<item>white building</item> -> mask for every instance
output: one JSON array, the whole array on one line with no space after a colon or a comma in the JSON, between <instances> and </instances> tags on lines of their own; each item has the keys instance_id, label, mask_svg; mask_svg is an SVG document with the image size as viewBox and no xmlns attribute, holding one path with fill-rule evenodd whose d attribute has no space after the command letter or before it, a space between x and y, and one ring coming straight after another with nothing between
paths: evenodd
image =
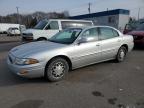
<instances>
[{"instance_id":1,"label":"white building","mask_svg":"<svg viewBox=\"0 0 144 108\"><path fill-rule=\"evenodd\" d=\"M117 10L112 10L106 11L95 13L87 14L75 16L70 17L70 19L84 19L91 20L93 21L95 25L103 25L112 26L122 31L123 31L123 30L125 26L129 21L129 16L130 12L129 10L119 9L115 9Z\"/></svg>"}]
</instances>

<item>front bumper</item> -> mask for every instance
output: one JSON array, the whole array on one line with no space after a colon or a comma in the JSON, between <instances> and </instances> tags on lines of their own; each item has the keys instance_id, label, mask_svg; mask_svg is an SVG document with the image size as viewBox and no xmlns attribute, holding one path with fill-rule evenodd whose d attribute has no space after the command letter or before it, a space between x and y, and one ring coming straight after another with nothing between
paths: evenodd
<instances>
[{"instance_id":1,"label":"front bumper","mask_svg":"<svg viewBox=\"0 0 144 108\"><path fill-rule=\"evenodd\" d=\"M9 59L8 57L7 59L7 63L10 70L17 75L22 77L31 78L43 77L44 76L44 72L45 70L44 66L40 65L39 63L34 65L27 65L23 66L12 64Z\"/></svg>"},{"instance_id":2,"label":"front bumper","mask_svg":"<svg viewBox=\"0 0 144 108\"><path fill-rule=\"evenodd\" d=\"M134 43L136 46L144 46L144 39L142 40L135 40Z\"/></svg>"},{"instance_id":3,"label":"front bumper","mask_svg":"<svg viewBox=\"0 0 144 108\"><path fill-rule=\"evenodd\" d=\"M22 36L22 42L33 42L34 41L33 37L29 36Z\"/></svg>"}]
</instances>

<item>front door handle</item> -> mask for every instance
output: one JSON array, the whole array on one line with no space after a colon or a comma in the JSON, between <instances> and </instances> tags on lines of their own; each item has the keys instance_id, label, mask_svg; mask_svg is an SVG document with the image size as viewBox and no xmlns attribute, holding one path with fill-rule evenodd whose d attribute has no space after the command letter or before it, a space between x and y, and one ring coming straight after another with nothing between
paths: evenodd
<instances>
[{"instance_id":1,"label":"front door handle","mask_svg":"<svg viewBox=\"0 0 144 108\"><path fill-rule=\"evenodd\" d=\"M119 38L117 42L121 42L121 40Z\"/></svg>"},{"instance_id":2,"label":"front door handle","mask_svg":"<svg viewBox=\"0 0 144 108\"><path fill-rule=\"evenodd\" d=\"M100 44L96 44L96 46L100 46Z\"/></svg>"}]
</instances>

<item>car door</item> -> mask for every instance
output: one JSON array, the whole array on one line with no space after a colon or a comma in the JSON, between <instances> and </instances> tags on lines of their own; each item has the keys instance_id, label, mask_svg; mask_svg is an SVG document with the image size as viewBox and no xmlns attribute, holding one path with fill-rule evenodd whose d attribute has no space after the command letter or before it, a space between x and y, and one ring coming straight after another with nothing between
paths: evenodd
<instances>
[{"instance_id":1,"label":"car door","mask_svg":"<svg viewBox=\"0 0 144 108\"><path fill-rule=\"evenodd\" d=\"M79 37L81 38L86 37L90 38L88 37L94 37L94 40L91 40L84 43L76 44L74 48L74 51L72 52L73 58L73 64L74 68L81 67L87 65L92 64L99 61L101 57L100 48L100 42L98 40L98 33L97 28L91 28L89 29L82 33L83 34Z\"/></svg>"},{"instance_id":2,"label":"car door","mask_svg":"<svg viewBox=\"0 0 144 108\"><path fill-rule=\"evenodd\" d=\"M115 29L107 27L99 27L99 31L100 33L99 37L101 42L101 46L102 58L104 60L115 58L115 57L117 54L119 47L120 49L121 41L121 36L120 38L119 34Z\"/></svg>"},{"instance_id":3,"label":"car door","mask_svg":"<svg viewBox=\"0 0 144 108\"><path fill-rule=\"evenodd\" d=\"M59 32L59 26L58 21L51 21L45 28L43 35L46 36L48 37L46 38L49 38L53 36L54 35Z\"/></svg>"}]
</instances>

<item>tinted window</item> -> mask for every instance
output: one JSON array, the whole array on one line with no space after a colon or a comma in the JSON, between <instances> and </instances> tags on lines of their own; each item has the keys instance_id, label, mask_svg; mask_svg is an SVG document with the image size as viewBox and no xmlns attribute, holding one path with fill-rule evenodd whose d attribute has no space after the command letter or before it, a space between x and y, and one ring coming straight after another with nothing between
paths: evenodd
<instances>
[{"instance_id":1,"label":"tinted window","mask_svg":"<svg viewBox=\"0 0 144 108\"><path fill-rule=\"evenodd\" d=\"M58 22L56 21L51 21L50 23L46 28L46 30L50 29L55 30L59 29Z\"/></svg>"},{"instance_id":2,"label":"tinted window","mask_svg":"<svg viewBox=\"0 0 144 108\"><path fill-rule=\"evenodd\" d=\"M12 28L12 30L18 30L18 28Z\"/></svg>"},{"instance_id":3,"label":"tinted window","mask_svg":"<svg viewBox=\"0 0 144 108\"><path fill-rule=\"evenodd\" d=\"M119 35L119 33L115 30L112 29L113 33L114 38L115 37L118 37Z\"/></svg>"},{"instance_id":4,"label":"tinted window","mask_svg":"<svg viewBox=\"0 0 144 108\"><path fill-rule=\"evenodd\" d=\"M136 29L136 30L140 30L143 31L144 29L144 24L139 25Z\"/></svg>"},{"instance_id":5,"label":"tinted window","mask_svg":"<svg viewBox=\"0 0 144 108\"><path fill-rule=\"evenodd\" d=\"M100 39L103 40L112 38L117 37L119 36L118 32L115 30L111 28L105 27L100 27Z\"/></svg>"},{"instance_id":6,"label":"tinted window","mask_svg":"<svg viewBox=\"0 0 144 108\"><path fill-rule=\"evenodd\" d=\"M70 44L74 42L75 40L79 35L81 33L82 29L76 28L77 29L74 28L72 29L67 29L58 33L48 40L50 41L58 43L66 44Z\"/></svg>"},{"instance_id":7,"label":"tinted window","mask_svg":"<svg viewBox=\"0 0 144 108\"><path fill-rule=\"evenodd\" d=\"M96 41L97 39L98 41L98 33L97 28L92 28L90 29L85 31L82 35L84 37L94 37Z\"/></svg>"},{"instance_id":8,"label":"tinted window","mask_svg":"<svg viewBox=\"0 0 144 108\"><path fill-rule=\"evenodd\" d=\"M127 24L126 23L125 29L129 30L133 30L132 29L131 25Z\"/></svg>"},{"instance_id":9,"label":"tinted window","mask_svg":"<svg viewBox=\"0 0 144 108\"><path fill-rule=\"evenodd\" d=\"M108 18L108 22L111 23L115 23L115 18L116 20L115 16L111 16Z\"/></svg>"},{"instance_id":10,"label":"tinted window","mask_svg":"<svg viewBox=\"0 0 144 108\"><path fill-rule=\"evenodd\" d=\"M38 29L43 30L43 28L47 25L48 21L42 20L44 21L40 21L34 28L34 29Z\"/></svg>"},{"instance_id":11,"label":"tinted window","mask_svg":"<svg viewBox=\"0 0 144 108\"><path fill-rule=\"evenodd\" d=\"M90 22L83 22L69 21L63 21L61 22L62 26L62 30L63 29L74 27L79 27L92 26L92 23Z\"/></svg>"}]
</instances>

